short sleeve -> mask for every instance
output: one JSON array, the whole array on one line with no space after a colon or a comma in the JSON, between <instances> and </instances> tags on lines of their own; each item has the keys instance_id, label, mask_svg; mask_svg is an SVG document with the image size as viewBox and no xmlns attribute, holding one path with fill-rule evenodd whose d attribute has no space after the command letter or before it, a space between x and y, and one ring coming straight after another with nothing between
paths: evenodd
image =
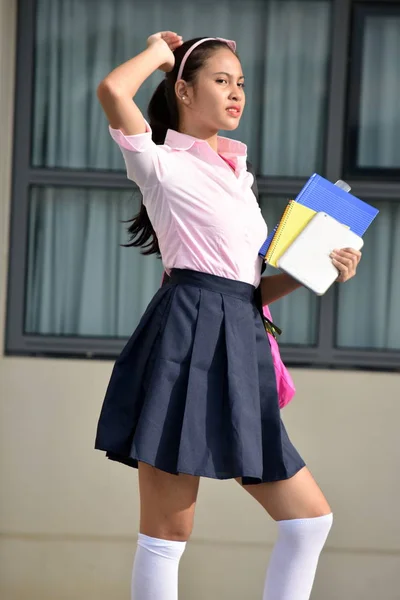
<instances>
[{"instance_id":1,"label":"short sleeve","mask_svg":"<svg viewBox=\"0 0 400 600\"><path fill-rule=\"evenodd\" d=\"M166 169L166 154L153 142L150 125L145 120L146 128L146 132L142 134L132 135L125 135L120 131L109 126L110 135L120 148L125 161L128 179L134 181L141 189L152 187L158 183L164 177Z\"/></svg>"}]
</instances>

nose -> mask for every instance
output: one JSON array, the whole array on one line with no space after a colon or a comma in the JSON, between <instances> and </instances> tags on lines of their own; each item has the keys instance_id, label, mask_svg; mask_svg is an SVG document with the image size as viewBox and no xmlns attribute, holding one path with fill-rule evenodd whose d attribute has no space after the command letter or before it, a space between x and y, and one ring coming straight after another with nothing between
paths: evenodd
<instances>
[{"instance_id":1,"label":"nose","mask_svg":"<svg viewBox=\"0 0 400 600\"><path fill-rule=\"evenodd\" d=\"M235 87L231 92L229 98L233 101L240 102L243 98L243 93L241 89L237 87Z\"/></svg>"}]
</instances>

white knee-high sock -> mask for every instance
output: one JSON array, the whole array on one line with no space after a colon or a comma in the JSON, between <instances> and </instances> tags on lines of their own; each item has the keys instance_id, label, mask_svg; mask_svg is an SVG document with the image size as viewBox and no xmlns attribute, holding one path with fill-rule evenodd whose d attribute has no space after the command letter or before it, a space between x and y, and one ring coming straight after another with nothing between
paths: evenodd
<instances>
[{"instance_id":1,"label":"white knee-high sock","mask_svg":"<svg viewBox=\"0 0 400 600\"><path fill-rule=\"evenodd\" d=\"M133 568L131 592L131 596L132 600L178 600L178 571L180 559L186 547L186 542L178 541L172 541L154 538L139 533L138 542Z\"/></svg>"},{"instance_id":2,"label":"white knee-high sock","mask_svg":"<svg viewBox=\"0 0 400 600\"><path fill-rule=\"evenodd\" d=\"M319 557L331 527L333 518L332 513L324 516L314 518L287 520L278 522L279 532L278 538L272 553L267 573L264 591L263 600L309 600L314 580Z\"/></svg>"}]
</instances>

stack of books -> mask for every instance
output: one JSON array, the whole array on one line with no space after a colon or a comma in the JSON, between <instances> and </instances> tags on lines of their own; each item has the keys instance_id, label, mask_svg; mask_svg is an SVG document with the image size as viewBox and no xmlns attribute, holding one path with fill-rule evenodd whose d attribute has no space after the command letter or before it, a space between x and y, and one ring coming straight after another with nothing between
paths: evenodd
<instances>
[{"instance_id":1,"label":"stack of books","mask_svg":"<svg viewBox=\"0 0 400 600\"><path fill-rule=\"evenodd\" d=\"M281 219L258 252L267 263L288 273L319 295L324 294L338 276L338 271L333 267L330 255L334 249L351 248L358 250L364 245L362 237L378 213L378 210L348 192L349 187L343 182L332 183L317 174L313 174L294 201L290 200Z\"/></svg>"}]
</instances>

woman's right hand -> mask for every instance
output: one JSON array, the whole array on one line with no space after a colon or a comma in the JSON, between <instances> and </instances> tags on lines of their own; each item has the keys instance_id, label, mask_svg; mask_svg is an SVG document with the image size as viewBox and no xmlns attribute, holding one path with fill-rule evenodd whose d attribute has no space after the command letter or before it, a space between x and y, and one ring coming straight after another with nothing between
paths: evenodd
<instances>
[{"instance_id":1,"label":"woman's right hand","mask_svg":"<svg viewBox=\"0 0 400 600\"><path fill-rule=\"evenodd\" d=\"M173 69L175 62L175 58L173 53L177 48L183 44L182 36L177 35L175 32L167 31L162 31L164 32L159 32L152 35L147 39L147 48L154 44L157 44L165 50L165 61L160 65L159 69L165 72L169 72Z\"/></svg>"}]
</instances>

